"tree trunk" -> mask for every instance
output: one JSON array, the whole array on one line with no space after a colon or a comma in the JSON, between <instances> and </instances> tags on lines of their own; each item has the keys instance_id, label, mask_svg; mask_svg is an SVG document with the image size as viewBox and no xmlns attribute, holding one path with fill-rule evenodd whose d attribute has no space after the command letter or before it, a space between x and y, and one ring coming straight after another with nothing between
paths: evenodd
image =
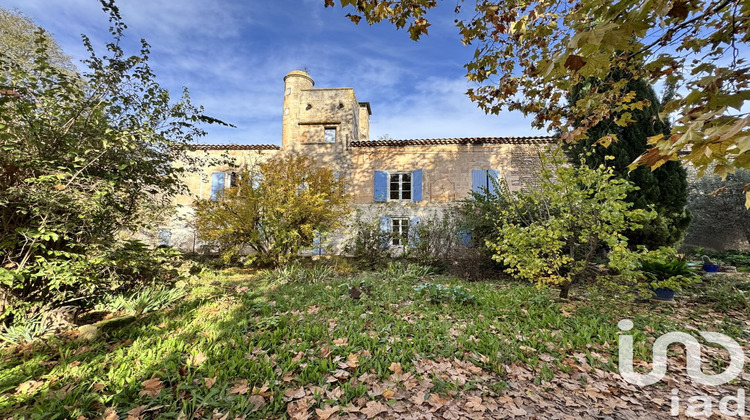
<instances>
[{"instance_id":1,"label":"tree trunk","mask_svg":"<svg viewBox=\"0 0 750 420\"><path fill-rule=\"evenodd\" d=\"M562 299L567 299L569 295L569 291L571 287L572 283L566 283L568 284L561 285L560 288L560 293L559 297Z\"/></svg>"}]
</instances>

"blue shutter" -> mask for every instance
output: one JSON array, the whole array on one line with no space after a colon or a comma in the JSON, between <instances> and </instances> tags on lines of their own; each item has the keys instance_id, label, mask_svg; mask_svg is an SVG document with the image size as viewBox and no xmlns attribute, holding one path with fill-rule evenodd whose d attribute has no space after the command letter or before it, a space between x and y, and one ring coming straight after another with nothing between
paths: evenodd
<instances>
[{"instance_id":1,"label":"blue shutter","mask_svg":"<svg viewBox=\"0 0 750 420\"><path fill-rule=\"evenodd\" d=\"M471 245L472 237L471 232L467 230L462 230L458 232L459 238L460 241L462 245L467 247Z\"/></svg>"},{"instance_id":2,"label":"blue shutter","mask_svg":"<svg viewBox=\"0 0 750 420\"><path fill-rule=\"evenodd\" d=\"M374 202L383 202L387 201L388 181L388 173L385 171L374 171Z\"/></svg>"},{"instance_id":3,"label":"blue shutter","mask_svg":"<svg viewBox=\"0 0 750 420\"><path fill-rule=\"evenodd\" d=\"M423 172L421 168L412 172L412 200L416 202L422 200L422 186Z\"/></svg>"},{"instance_id":4,"label":"blue shutter","mask_svg":"<svg viewBox=\"0 0 750 420\"><path fill-rule=\"evenodd\" d=\"M480 194L484 194L487 187L487 175L485 170L472 170L472 191Z\"/></svg>"},{"instance_id":5,"label":"blue shutter","mask_svg":"<svg viewBox=\"0 0 750 420\"><path fill-rule=\"evenodd\" d=\"M382 248L386 248L390 247L391 231L391 218L386 216L380 218L380 230L383 237L383 241L381 245Z\"/></svg>"},{"instance_id":6,"label":"blue shutter","mask_svg":"<svg viewBox=\"0 0 750 420\"><path fill-rule=\"evenodd\" d=\"M218 193L224 188L225 182L225 172L218 172L212 173L211 184L211 188L210 199L214 201L218 201Z\"/></svg>"},{"instance_id":7,"label":"blue shutter","mask_svg":"<svg viewBox=\"0 0 750 420\"><path fill-rule=\"evenodd\" d=\"M324 251L324 249L322 245L322 236L319 231L318 233L317 230L314 234L313 243L313 255L323 255Z\"/></svg>"},{"instance_id":8,"label":"blue shutter","mask_svg":"<svg viewBox=\"0 0 750 420\"><path fill-rule=\"evenodd\" d=\"M408 233L409 237L408 239L410 248L415 248L419 241L419 234L417 228L420 222L420 217L411 217L409 220L409 231Z\"/></svg>"},{"instance_id":9,"label":"blue shutter","mask_svg":"<svg viewBox=\"0 0 750 420\"><path fill-rule=\"evenodd\" d=\"M498 194L499 186L499 171L494 169L487 170L488 180L488 191L496 195Z\"/></svg>"},{"instance_id":10,"label":"blue shutter","mask_svg":"<svg viewBox=\"0 0 750 420\"><path fill-rule=\"evenodd\" d=\"M171 230L167 229L163 229L158 231L158 234L157 247L170 247L171 245Z\"/></svg>"}]
</instances>

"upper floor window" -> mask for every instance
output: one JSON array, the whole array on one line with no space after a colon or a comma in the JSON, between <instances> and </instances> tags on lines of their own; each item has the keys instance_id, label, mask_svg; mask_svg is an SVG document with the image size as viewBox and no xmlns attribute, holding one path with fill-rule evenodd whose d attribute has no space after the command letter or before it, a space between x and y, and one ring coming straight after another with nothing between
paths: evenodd
<instances>
[{"instance_id":1,"label":"upper floor window","mask_svg":"<svg viewBox=\"0 0 750 420\"><path fill-rule=\"evenodd\" d=\"M412 200L412 184L411 173L391 173L389 176L389 200Z\"/></svg>"},{"instance_id":2,"label":"upper floor window","mask_svg":"<svg viewBox=\"0 0 750 420\"><path fill-rule=\"evenodd\" d=\"M334 127L326 127L324 130L324 141L327 143L335 143L336 141L336 128Z\"/></svg>"},{"instance_id":3,"label":"upper floor window","mask_svg":"<svg viewBox=\"0 0 750 420\"><path fill-rule=\"evenodd\" d=\"M422 200L422 186L423 172L421 168L410 172L398 172L374 171L374 202L385 202L390 200L397 201L413 201L417 202Z\"/></svg>"},{"instance_id":4,"label":"upper floor window","mask_svg":"<svg viewBox=\"0 0 750 420\"><path fill-rule=\"evenodd\" d=\"M499 171L492 169L480 169L476 170L472 170L472 191L485 196L487 193L494 194L498 193L497 189L499 185Z\"/></svg>"}]
</instances>

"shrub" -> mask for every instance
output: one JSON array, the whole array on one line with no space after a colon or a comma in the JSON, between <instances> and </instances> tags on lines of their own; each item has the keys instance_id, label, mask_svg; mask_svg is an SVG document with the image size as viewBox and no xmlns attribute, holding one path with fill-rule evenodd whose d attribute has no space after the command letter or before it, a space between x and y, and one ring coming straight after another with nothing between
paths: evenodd
<instances>
[{"instance_id":1,"label":"shrub","mask_svg":"<svg viewBox=\"0 0 750 420\"><path fill-rule=\"evenodd\" d=\"M361 212L358 212L349 226L351 237L345 246L345 252L353 256L360 266L367 269L373 269L381 266L391 259L389 245L392 239L392 234L388 231L382 231L378 217L371 220L364 218Z\"/></svg>"},{"instance_id":2,"label":"shrub","mask_svg":"<svg viewBox=\"0 0 750 420\"><path fill-rule=\"evenodd\" d=\"M139 54L130 56L122 49L125 26L115 6L106 1L103 5L110 17L112 39L105 43L105 54L97 54L88 38L84 37L84 43L90 55L83 63L88 67L86 73L78 74L73 66L60 66L60 53L45 32L33 26L26 32L38 38L19 41L34 46L33 54L22 57L0 53L0 204L0 319L10 322L14 314L36 313L74 299L89 299L94 294L143 278L145 270L163 271L158 267L146 268L143 259L117 255L125 247L119 239L122 231L136 231L153 226L170 208L172 198L185 190L181 174L196 167L190 144L204 133L199 124L216 122L191 103L187 93L177 102L172 101L168 92L159 85L148 63L149 45L143 40Z\"/></svg>"},{"instance_id":3,"label":"shrub","mask_svg":"<svg viewBox=\"0 0 750 420\"><path fill-rule=\"evenodd\" d=\"M109 247L91 247L88 254L68 253L56 252L54 258L40 258L33 264L26 265L23 270L0 272L6 299L2 314L9 322L17 315L27 315L40 313L53 308L73 303L84 305L102 295L129 291L136 288L152 285L168 286L191 275L194 270L194 264L184 261L178 251L169 248L149 249L144 243L137 241L125 241Z\"/></svg>"},{"instance_id":4,"label":"shrub","mask_svg":"<svg viewBox=\"0 0 750 420\"><path fill-rule=\"evenodd\" d=\"M468 247L457 250L448 262L449 263L446 270L448 274L469 281L478 281L497 277L503 270L501 265L491 259L487 249L483 247Z\"/></svg>"},{"instance_id":5,"label":"shrub","mask_svg":"<svg viewBox=\"0 0 750 420\"><path fill-rule=\"evenodd\" d=\"M457 212L452 209L446 209L442 214L423 219L416 225L412 243L414 247L408 251L408 258L419 264L432 266L437 268L446 269L465 246L462 242L461 224L459 220Z\"/></svg>"},{"instance_id":6,"label":"shrub","mask_svg":"<svg viewBox=\"0 0 750 420\"><path fill-rule=\"evenodd\" d=\"M295 257L303 247L312 246L317 236L340 225L340 220L349 213L348 197L344 192L344 183L331 168L319 165L311 158L295 154L276 155L269 160L240 168L236 178L236 186L220 191L215 200L209 199L195 201L195 223L199 237L216 245L227 261L238 258L248 247L252 252L246 257L248 262L261 265L280 266Z\"/></svg>"},{"instance_id":7,"label":"shrub","mask_svg":"<svg viewBox=\"0 0 750 420\"><path fill-rule=\"evenodd\" d=\"M688 261L677 259L674 251L670 248L663 248L659 251L646 254L641 261L641 270L645 279L645 284L648 288L652 289L666 288L677 291L681 290L687 286L700 280L695 272L688 267Z\"/></svg>"},{"instance_id":8,"label":"shrub","mask_svg":"<svg viewBox=\"0 0 750 420\"><path fill-rule=\"evenodd\" d=\"M494 252L493 258L507 265L507 272L542 286L553 285L560 287L560 296L566 298L571 286L589 276L592 261L600 247L608 249L607 262L612 274L596 277L599 284L611 286L622 280L634 282L639 260L637 254L629 250L627 239L623 234L626 230L640 228L642 222L652 219L655 213L639 209L631 210L632 204L626 201L627 194L633 187L629 182L615 177L611 168L600 167L593 169L583 165L577 168L562 165L556 156L552 154L551 159L543 156L543 168L537 182L527 190L513 195L506 187L499 191L506 206L498 210L498 238L488 240L488 245Z\"/></svg>"}]
</instances>

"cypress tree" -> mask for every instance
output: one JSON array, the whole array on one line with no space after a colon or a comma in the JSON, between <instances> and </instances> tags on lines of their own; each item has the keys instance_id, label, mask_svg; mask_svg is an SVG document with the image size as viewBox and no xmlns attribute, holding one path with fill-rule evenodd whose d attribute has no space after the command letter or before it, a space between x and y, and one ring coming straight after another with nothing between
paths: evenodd
<instances>
[{"instance_id":1,"label":"cypress tree","mask_svg":"<svg viewBox=\"0 0 750 420\"><path fill-rule=\"evenodd\" d=\"M653 171L649 168L641 166L631 172L627 167L648 149L647 138L659 134L670 135L671 128L669 123L659 119L661 104L653 88L641 79L632 79L627 82L629 90L635 92L635 101L647 100L651 103L642 109L629 111L635 121L625 127L619 126L614 122L621 116L617 113L593 127L587 132L588 138L571 145L564 146L565 152L572 165L581 165L581 158L585 158L585 164L593 168L603 164L612 167L618 176L634 183L639 188L629 194L628 200L634 204L633 208L648 208L652 206L659 216L641 229L625 233L631 245L644 245L651 250L663 246L671 246L681 241L692 217L686 208L688 193L686 171L678 161L670 161ZM573 103L582 97L586 89L590 89L598 81L594 80L577 85L571 93L569 102ZM594 142L610 133L619 139L606 147ZM616 69L610 74L611 82L628 77ZM666 96L674 93L667 89ZM605 159L605 156L613 156L612 160Z\"/></svg>"}]
</instances>

